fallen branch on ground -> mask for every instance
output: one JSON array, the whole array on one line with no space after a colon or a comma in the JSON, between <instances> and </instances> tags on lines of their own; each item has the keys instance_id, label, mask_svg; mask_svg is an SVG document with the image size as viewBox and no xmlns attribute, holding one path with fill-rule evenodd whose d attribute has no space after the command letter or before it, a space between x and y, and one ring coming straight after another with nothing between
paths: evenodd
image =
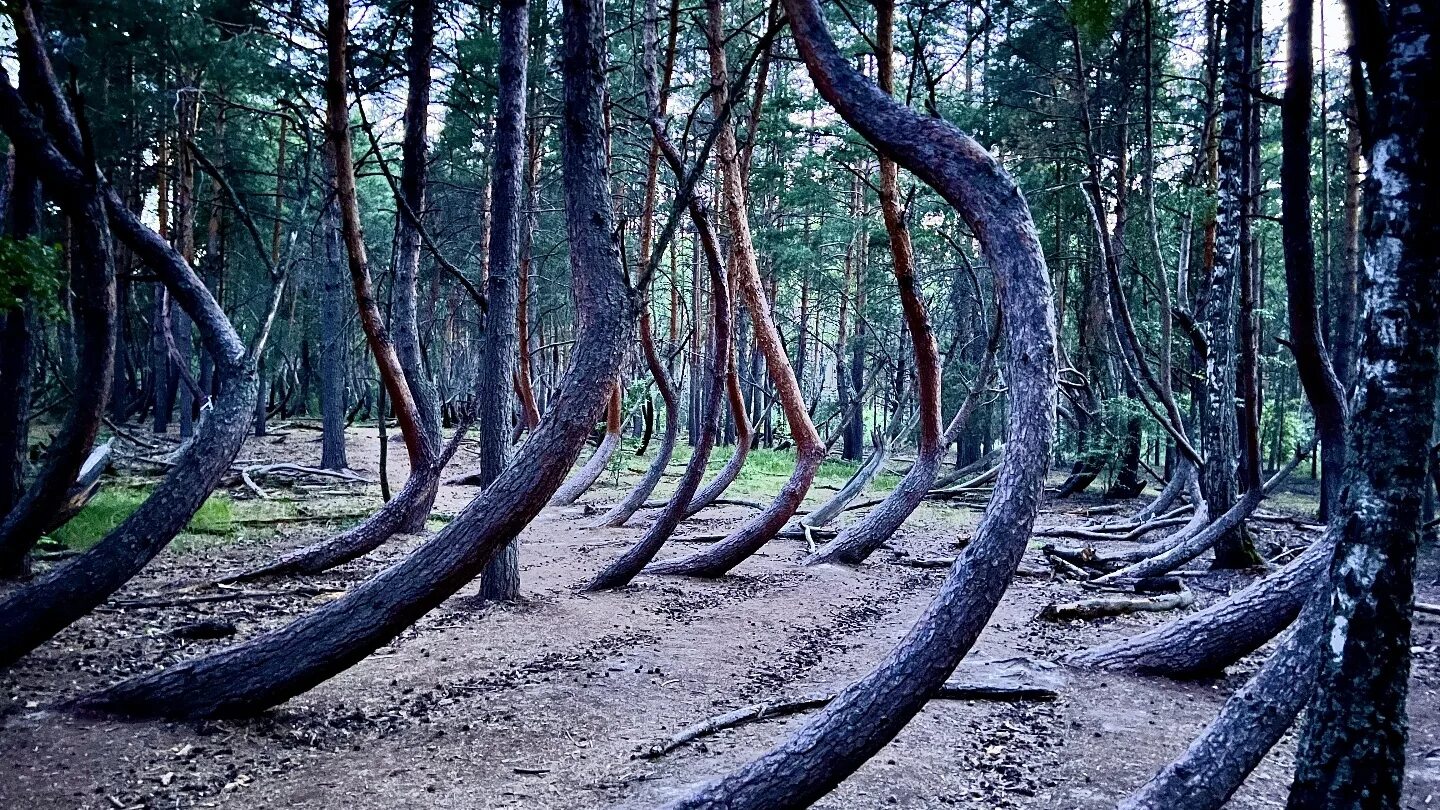
<instances>
[{"instance_id":1,"label":"fallen branch on ground","mask_svg":"<svg viewBox=\"0 0 1440 810\"><path fill-rule=\"evenodd\" d=\"M657 758L697 740L750 722L788 716L823 707L836 698L836 692L803 696L798 698L753 704L711 717L685 728L670 739L654 744L638 755L644 758ZM1059 695L1055 689L1043 686L1010 684L955 678L944 683L930 699L959 700L1027 701L1052 701Z\"/></svg>"},{"instance_id":2,"label":"fallen branch on ground","mask_svg":"<svg viewBox=\"0 0 1440 810\"><path fill-rule=\"evenodd\" d=\"M343 593L341 589L302 586L288 589L270 590L236 590L224 593L182 597L158 597L112 601L107 607L120 609L141 608L160 608L248 599L258 599L288 596L316 596Z\"/></svg>"},{"instance_id":3,"label":"fallen branch on ground","mask_svg":"<svg viewBox=\"0 0 1440 810\"><path fill-rule=\"evenodd\" d=\"M1078 600L1072 602L1048 605L1040 611L1038 618L1054 621L1077 619L1086 620L1142 612L1160 612L1188 607L1194 603L1194 593L1185 587L1177 592L1150 596L1117 594L1112 596Z\"/></svg>"}]
</instances>

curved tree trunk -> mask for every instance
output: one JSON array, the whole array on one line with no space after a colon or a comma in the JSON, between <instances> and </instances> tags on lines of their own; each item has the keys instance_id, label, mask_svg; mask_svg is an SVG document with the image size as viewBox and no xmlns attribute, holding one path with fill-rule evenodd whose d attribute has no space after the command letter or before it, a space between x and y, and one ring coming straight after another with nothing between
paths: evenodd
<instances>
[{"instance_id":1,"label":"curved tree trunk","mask_svg":"<svg viewBox=\"0 0 1440 810\"><path fill-rule=\"evenodd\" d=\"M571 504L587 491L603 473L621 442L622 403L618 379L608 384L610 397L606 415L605 434L600 444L584 465L567 479L552 496L548 505L558 506Z\"/></svg>"},{"instance_id":2,"label":"curved tree trunk","mask_svg":"<svg viewBox=\"0 0 1440 810\"><path fill-rule=\"evenodd\" d=\"M641 480L635 484L625 497L602 516L596 525L607 527L622 527L643 505L658 484L668 465L678 438L679 424L678 394L655 345L651 329L651 320L647 305L640 315L639 332L648 367L656 383L665 406L666 425L660 446ZM641 255L648 258L648 251L642 250ZM642 245L649 241L642 238Z\"/></svg>"},{"instance_id":3,"label":"curved tree trunk","mask_svg":"<svg viewBox=\"0 0 1440 810\"><path fill-rule=\"evenodd\" d=\"M940 592L902 641L875 670L845 690L821 712L770 752L676 803L676 807L793 808L808 806L855 770L893 738L945 680L978 637L1022 558L1042 493L1054 431L1054 398L1056 389L1055 324L1048 275L1028 208L1014 183L984 148L947 122L914 114L860 76L830 38L816 0L786 0L785 5L799 50L821 95L874 146L941 193L980 236L988 264L1003 282L1000 286L1007 338L1010 405L1009 440L995 492L971 543L959 556Z\"/></svg>"},{"instance_id":4,"label":"curved tree trunk","mask_svg":"<svg viewBox=\"0 0 1440 810\"><path fill-rule=\"evenodd\" d=\"M940 468L944 462L944 451L967 426L991 378L998 342L998 329L992 336L980 365L980 372L962 404L940 438L936 452L932 454L917 453L915 462L896 488L879 504L870 510L862 520L845 528L838 536L804 561L807 565L836 562L858 565L888 540L932 490Z\"/></svg>"},{"instance_id":5,"label":"curved tree trunk","mask_svg":"<svg viewBox=\"0 0 1440 810\"><path fill-rule=\"evenodd\" d=\"M1349 435L1348 466L1338 527L1337 548L1328 583L1317 688L1300 737L1296 775L1288 807L1399 807L1403 789L1414 581L1427 481L1428 446L1435 420L1438 346L1440 342L1440 267L1435 251L1440 235L1434 156L1440 136L1440 108L1434 104L1432 91L1440 42L1440 10L1434 0L1389 4L1385 12L1357 5L1350 8L1355 53L1364 63L1376 112L1367 181L1361 344Z\"/></svg>"},{"instance_id":6,"label":"curved tree trunk","mask_svg":"<svg viewBox=\"0 0 1440 810\"><path fill-rule=\"evenodd\" d=\"M1319 656L1318 645L1324 612L1324 599L1314 593L1294 626L1256 675L1227 700L1216 719L1193 741L1186 751L1118 805L1118 810L1219 810L1288 729L1312 693Z\"/></svg>"},{"instance_id":7,"label":"curved tree trunk","mask_svg":"<svg viewBox=\"0 0 1440 810\"><path fill-rule=\"evenodd\" d=\"M358 526L334 536L288 553L267 564L223 577L218 582L232 583L291 574L317 574L360 557L383 544L397 533L407 532L406 525L415 505L423 495L436 489L443 469L458 448L466 433L469 424L461 424L437 461L411 472L402 490Z\"/></svg>"},{"instance_id":8,"label":"curved tree trunk","mask_svg":"<svg viewBox=\"0 0 1440 810\"><path fill-rule=\"evenodd\" d=\"M808 528L819 528L829 525L844 511L846 506L861 494L889 460L892 446L891 440L882 435L877 428L872 434L871 451L862 463L842 487L829 499L811 511L800 520L796 531Z\"/></svg>"},{"instance_id":9,"label":"curved tree trunk","mask_svg":"<svg viewBox=\"0 0 1440 810\"><path fill-rule=\"evenodd\" d=\"M51 525L56 513L62 508L100 429L113 378L116 336L116 289L115 270L103 203L94 188L51 190L71 223L73 312L78 340L74 393L64 422L50 444L41 471L12 509L0 521L0 577L19 577L28 572L28 553ZM31 99L44 92L40 86L47 78L36 73L43 70L32 56L22 69L22 80ZM27 162L35 159L30 151L17 149L17 157ZM15 213L23 214L23 202Z\"/></svg>"},{"instance_id":10,"label":"curved tree trunk","mask_svg":"<svg viewBox=\"0 0 1440 810\"><path fill-rule=\"evenodd\" d=\"M732 348L728 355L725 383L726 399L735 425L735 442L732 454L715 478L691 499L685 510L684 517L691 517L712 504L720 497L737 478L744 465L753 441L753 428L745 406L733 350L733 339Z\"/></svg>"},{"instance_id":11,"label":"curved tree trunk","mask_svg":"<svg viewBox=\"0 0 1440 810\"><path fill-rule=\"evenodd\" d=\"M496 118L487 289L488 306L477 396L481 458L478 485L485 488L499 477L510 458L510 425L514 407L511 384L517 373L520 231L524 225L522 167L525 156L529 8L527 0L504 0L500 5L499 111ZM517 540L510 542L483 571L478 598L483 601L515 601L519 596L520 582Z\"/></svg>"},{"instance_id":12,"label":"curved tree trunk","mask_svg":"<svg viewBox=\"0 0 1440 810\"><path fill-rule=\"evenodd\" d=\"M919 407L919 438L915 462L895 490L856 524L807 560L807 564L835 559L858 563L893 534L924 498L943 463L944 447L941 422L941 377L939 353L915 273L913 249L899 195L898 168L894 161L882 155L879 162L880 174L879 200L891 250L894 273L914 356ZM890 96L894 93L893 30L894 24L894 0L876 2L876 40L877 82L880 90Z\"/></svg>"},{"instance_id":13,"label":"curved tree trunk","mask_svg":"<svg viewBox=\"0 0 1440 810\"><path fill-rule=\"evenodd\" d=\"M98 605L136 573L182 530L229 468L243 442L257 389L253 361L258 348L248 354L215 299L179 253L128 209L114 190L103 187L93 168L80 168L80 131L54 79L28 8L22 10L26 25L18 25L20 57L43 74L44 101L51 133L17 96L6 77L0 75L0 127L35 163L42 180L63 205L86 215L76 218L76 258L109 266L110 222L123 242L162 277L179 303L201 329L202 339L216 361L222 393L161 484L140 507L89 551L39 580L7 594L0 604L0 666L7 666Z\"/></svg>"},{"instance_id":14,"label":"curved tree trunk","mask_svg":"<svg viewBox=\"0 0 1440 810\"><path fill-rule=\"evenodd\" d=\"M435 537L398 564L354 588L344 596L278 630L149 676L134 678L76 701L78 708L139 716L205 717L251 715L307 690L366 657L465 585L539 512L581 449L617 373L635 306L622 274L610 202L602 108L604 80L603 17L600 6L591 0L569 0L564 4L562 69L565 80L565 121L562 150L571 261L580 330L571 363L552 408L511 465ZM329 0L329 40L343 48L345 0ZM344 59L338 47L331 60Z\"/></svg>"},{"instance_id":15,"label":"curved tree trunk","mask_svg":"<svg viewBox=\"0 0 1440 810\"><path fill-rule=\"evenodd\" d=\"M622 587L627 584L649 563L685 517L692 498L704 475L717 435L732 352L732 323L729 284L721 257L719 241L708 213L701 201L692 194L687 206L705 256L712 296L712 349L707 371L704 411L692 455L674 493L662 511L639 541L597 575L585 588L590 591ZM656 146L664 156L678 182L684 177L684 162L664 131L661 115L664 106L656 89L654 57L656 17L655 0L648 0L646 8L646 25L643 54L647 103L651 106L650 123ZM674 443L673 433L667 423L667 441ZM678 420L671 416L678 434Z\"/></svg>"},{"instance_id":16,"label":"curved tree trunk","mask_svg":"<svg viewBox=\"0 0 1440 810\"><path fill-rule=\"evenodd\" d=\"M759 272L749 223L743 174L733 124L727 119L720 126L716 148L732 245L732 266L751 318L757 350L764 356L765 364L790 429L796 452L795 470L769 506L713 547L693 556L648 567L649 573L720 577L751 555L779 532L801 504L824 458L825 450L811 420L784 345L770 313L770 305ZM722 0L707 0L709 53L711 74L711 102L716 111L727 107L729 76L724 49Z\"/></svg>"},{"instance_id":17,"label":"curved tree trunk","mask_svg":"<svg viewBox=\"0 0 1440 810\"><path fill-rule=\"evenodd\" d=\"M1323 537L1280 571L1255 583L1240 592L1212 606L1143 633L1103 644L1068 656L1066 661L1074 666L1162 675L1174 678L1212 677L1266 643L1293 621L1307 598L1317 590L1333 553L1334 543Z\"/></svg>"}]
</instances>

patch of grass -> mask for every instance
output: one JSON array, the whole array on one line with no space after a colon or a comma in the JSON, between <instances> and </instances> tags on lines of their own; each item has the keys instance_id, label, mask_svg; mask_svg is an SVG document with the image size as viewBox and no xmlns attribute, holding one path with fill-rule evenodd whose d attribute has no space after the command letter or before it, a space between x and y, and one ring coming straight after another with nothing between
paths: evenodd
<instances>
[{"instance_id":1,"label":"patch of grass","mask_svg":"<svg viewBox=\"0 0 1440 810\"><path fill-rule=\"evenodd\" d=\"M50 535L51 539L70 549L85 550L94 545L138 509L151 492L147 489L125 488L101 489L81 512ZM196 539L185 535L231 538L236 532L233 501L227 495L215 494L206 501L187 526L184 533L176 542L183 548L196 544Z\"/></svg>"}]
</instances>

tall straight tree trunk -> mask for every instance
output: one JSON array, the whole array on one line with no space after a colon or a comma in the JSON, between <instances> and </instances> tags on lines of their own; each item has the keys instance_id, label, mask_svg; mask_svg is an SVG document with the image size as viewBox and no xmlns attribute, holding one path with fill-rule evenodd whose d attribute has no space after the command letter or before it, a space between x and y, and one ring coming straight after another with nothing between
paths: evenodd
<instances>
[{"instance_id":1,"label":"tall straight tree trunk","mask_svg":"<svg viewBox=\"0 0 1440 810\"><path fill-rule=\"evenodd\" d=\"M433 0L414 0L411 4L411 37L406 53L408 83L402 146L402 163L399 187L402 203L416 219L403 215L397 217L397 256L391 320L394 348L418 421L418 427L433 458L442 443L439 397L433 381L426 370L420 342L418 320L418 280L421 239L419 218L423 217L426 204L426 128L430 119L431 57L434 45L435 8ZM434 502L435 491L428 491L421 495L402 531L421 532ZM402 401L396 398L397 411Z\"/></svg>"},{"instance_id":2,"label":"tall straight tree trunk","mask_svg":"<svg viewBox=\"0 0 1440 810\"><path fill-rule=\"evenodd\" d=\"M1281 166L1282 228L1287 294L1288 324L1297 373L1313 411L1321 453L1323 481L1320 508L1321 521L1328 521L1331 509L1338 503L1345 461L1345 426L1347 417L1344 394L1325 345L1317 312L1315 253L1310 204L1311 138L1313 63L1311 48L1313 0L1291 0L1287 30L1288 44L1287 79L1281 112L1283 153Z\"/></svg>"},{"instance_id":3,"label":"tall straight tree trunk","mask_svg":"<svg viewBox=\"0 0 1440 810\"><path fill-rule=\"evenodd\" d=\"M538 226L539 188L542 151L541 122L533 113L527 128L527 166L526 175L527 203L521 231L520 261L517 280L518 285L517 322L517 394L521 403L524 429L531 432L539 425L540 415L533 386L529 341L529 327L531 274L534 233Z\"/></svg>"},{"instance_id":4,"label":"tall straight tree trunk","mask_svg":"<svg viewBox=\"0 0 1440 810\"><path fill-rule=\"evenodd\" d=\"M327 202L323 213L325 262L322 269L321 314L321 355L322 468L340 470L348 467L346 448L346 384L349 342L346 334L344 313L347 305L345 290L347 280L340 231L340 217L338 203L333 193L335 176L334 172L333 149L327 146L325 151L327 172Z\"/></svg>"},{"instance_id":5,"label":"tall straight tree trunk","mask_svg":"<svg viewBox=\"0 0 1440 810\"><path fill-rule=\"evenodd\" d=\"M504 470L510 458L510 424L515 405L511 385L516 373L518 291L521 231L525 224L523 175L525 163L529 7L527 0L501 0L499 7L500 50L498 68L499 85L493 160L486 316L477 399L481 459L479 485L488 488ZM486 567L481 579L479 599L489 601L513 601L519 597L518 539L507 544Z\"/></svg>"},{"instance_id":6,"label":"tall straight tree trunk","mask_svg":"<svg viewBox=\"0 0 1440 810\"><path fill-rule=\"evenodd\" d=\"M1433 103L1430 88L1438 69L1436 50L1440 34L1440 6L1433 0L1389 4L1385 13L1350 3L1354 52L1363 62L1374 105L1364 228L1361 340L1338 541L1328 589L1329 609L1322 628L1318 684L1300 737L1295 780L1287 807L1400 807L1404 771L1414 578L1427 473L1428 442L1436 415L1437 345L1440 341L1440 270L1435 247L1440 241L1440 214L1434 159L1440 141L1440 109Z\"/></svg>"},{"instance_id":7,"label":"tall straight tree trunk","mask_svg":"<svg viewBox=\"0 0 1440 810\"><path fill-rule=\"evenodd\" d=\"M786 0L785 5L799 50L821 95L874 146L941 193L981 237L987 260L999 279L1007 338L1011 426L1009 440L992 499L971 543L962 551L939 593L901 642L876 669L847 688L785 741L722 779L706 784L673 806L773 809L808 807L885 746L923 706L972 646L1000 599L1024 552L1041 496L1053 438L1056 377L1054 317L1048 276L1035 229L1022 194L988 151L947 122L915 114L885 94L854 70L830 37L816 0Z\"/></svg>"},{"instance_id":8,"label":"tall straight tree trunk","mask_svg":"<svg viewBox=\"0 0 1440 810\"><path fill-rule=\"evenodd\" d=\"M367 657L472 580L491 558L535 517L579 453L618 371L636 308L622 273L610 200L602 109L605 74L603 10L591 0L568 0L564 3L562 70L565 80L565 126L561 129L568 232L580 330L570 365L552 409L509 468L435 537L393 567L349 590L346 595L273 632L151 675L135 678L76 701L87 709L142 716L205 717L252 715L301 693ZM328 34L332 45L344 46L346 3L330 0Z\"/></svg>"},{"instance_id":9,"label":"tall straight tree trunk","mask_svg":"<svg viewBox=\"0 0 1440 810\"><path fill-rule=\"evenodd\" d=\"M649 567L650 572L707 577L720 577L760 548L784 526L804 498L824 457L824 448L811 421L782 340L774 324L759 270L749 224L745 191L734 127L728 118L722 124L715 146L731 239L733 268L751 317L757 350L763 355L797 450L795 470L770 505L715 546L691 557ZM711 101L717 111L727 107L730 76L724 49L722 0L707 0L709 53L711 73Z\"/></svg>"},{"instance_id":10,"label":"tall straight tree trunk","mask_svg":"<svg viewBox=\"0 0 1440 810\"><path fill-rule=\"evenodd\" d=\"M1218 145L1218 191L1214 256L1203 325L1208 345L1203 381L1203 440L1205 460L1201 473L1202 489L1211 515L1221 516L1235 504L1238 487L1238 430L1236 410L1236 354L1235 303L1241 263L1248 248L1243 225L1246 200L1249 131L1247 95L1251 92L1253 55L1251 51L1255 0L1231 0L1226 11L1223 82ZM1217 566L1249 566L1256 558L1242 526L1220 538L1215 548Z\"/></svg>"},{"instance_id":11,"label":"tall straight tree trunk","mask_svg":"<svg viewBox=\"0 0 1440 810\"><path fill-rule=\"evenodd\" d=\"M199 78L195 77L185 83L179 94L177 106L177 146L175 150L175 225L171 242L190 266L195 268L197 207L195 198L196 164L190 146L197 137L200 93ZM171 307L169 325L173 339L173 349L178 356L172 358L176 379L176 402L180 436L187 439L193 436L196 401L185 379L191 376L193 341L190 321L181 307Z\"/></svg>"}]
</instances>

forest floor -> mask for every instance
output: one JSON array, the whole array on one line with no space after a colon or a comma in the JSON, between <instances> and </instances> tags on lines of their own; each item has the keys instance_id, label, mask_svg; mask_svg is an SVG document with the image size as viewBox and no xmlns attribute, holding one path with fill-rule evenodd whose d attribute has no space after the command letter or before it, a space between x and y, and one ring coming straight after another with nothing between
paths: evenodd
<instances>
[{"instance_id":1,"label":"forest floor","mask_svg":"<svg viewBox=\"0 0 1440 810\"><path fill-rule=\"evenodd\" d=\"M841 687L864 673L893 646L935 592L946 571L901 566L896 553L951 555L976 524L980 509L928 502L870 563L856 569L800 567L805 543L780 539L719 582L646 577L618 593L583 594L576 588L638 536L645 512L623 529L592 529L587 507L548 508L522 535L523 604L475 608L468 588L352 669L255 720L193 723L96 721L46 708L57 700L275 628L400 558L424 538L400 536L372 555L326 574L246 586L270 596L167 607L125 605L269 558L344 525L307 516L362 513L378 504L378 487L334 482L301 489L259 482L275 500L260 501L242 483L228 489L230 530L185 536L104 606L0 676L0 808L333 808L503 808L651 807L762 752L805 719L801 716L750 723L652 759L638 755L692 723L742 705ZM1255 655L1222 679L1197 683L1052 669L1061 684L1055 702L933 702L887 748L816 806L828 808L1107 808L1178 754L1260 662ZM1075 585L1045 577L1017 577L967 662L1025 657L1040 662L1171 619L1174 612L1059 624L1035 618L1043 605L1080 596ZM1415 628L1407 807L1428 807L1440 787L1440 622L1421 616ZM1229 805L1236 808L1281 808L1291 774L1293 737L1286 737ZM241 457L317 463L320 434L297 424L249 444ZM1248 574L1203 573L1188 580L1201 608L1254 579ZM680 531L680 537L723 532L752 513L743 506L708 509ZM1046 503L1039 526L1085 523L1098 498ZM1257 533L1267 557L1314 536L1284 523L1261 523ZM379 465L372 431L350 435L351 466L373 479ZM758 497L777 486L786 470L761 462L733 497ZM175 630L211 619L235 625L235 637L185 641ZM477 493L474 487L446 485L436 514L453 515ZM1419 599L1440 602L1434 550L1422 569ZM624 494L611 473L584 500L598 506ZM647 460L626 454L618 482L633 481ZM394 487L403 480L404 453L396 443L389 454ZM663 555L691 553L698 543L672 542ZM821 484L842 483L846 467L834 464ZM1301 498L1283 498L1266 509L1304 508ZM1024 566L1042 568L1036 540ZM474 459L463 450L451 469L460 472Z\"/></svg>"}]
</instances>

